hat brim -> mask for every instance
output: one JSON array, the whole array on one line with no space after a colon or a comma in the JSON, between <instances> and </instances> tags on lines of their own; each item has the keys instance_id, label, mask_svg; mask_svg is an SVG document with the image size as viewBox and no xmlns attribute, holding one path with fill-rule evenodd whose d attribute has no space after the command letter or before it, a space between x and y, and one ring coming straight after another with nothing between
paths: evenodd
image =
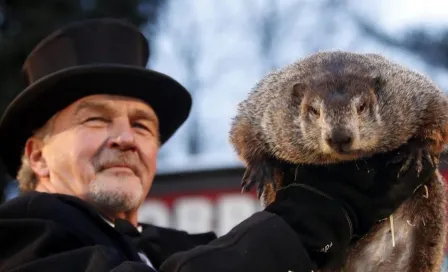
<instances>
[{"instance_id":1,"label":"hat brim","mask_svg":"<svg viewBox=\"0 0 448 272\"><path fill-rule=\"evenodd\" d=\"M0 122L0 136L2 144L0 155L7 170L12 177L16 176L21 160L25 143L35 130L39 128L56 113L81 98L89 95L98 94L120 95L141 99L153 108L159 120L160 144L165 143L187 119L191 108L192 100L187 90L179 83L167 75L148 69L123 65L101 64L99 65L89 65L74 67L62 70L42 78L32 84L13 100L6 109Z\"/></svg>"}]
</instances>

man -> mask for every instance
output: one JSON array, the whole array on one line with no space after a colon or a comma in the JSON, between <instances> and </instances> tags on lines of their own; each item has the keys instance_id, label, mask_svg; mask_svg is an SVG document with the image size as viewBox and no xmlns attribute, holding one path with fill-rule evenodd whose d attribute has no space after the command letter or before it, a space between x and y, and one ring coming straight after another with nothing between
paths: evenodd
<instances>
[{"instance_id":1,"label":"man","mask_svg":"<svg viewBox=\"0 0 448 272\"><path fill-rule=\"evenodd\" d=\"M255 214L237 226L228 234L218 238L212 233L190 235L185 232L138 223L137 212L151 187L156 170L156 157L160 146L168 140L187 117L191 106L191 99L188 93L179 83L167 76L144 68L148 57L148 46L145 38L136 28L124 22L108 19L95 19L71 24L47 37L31 52L23 68L29 86L8 106L0 123L0 136L3 143L0 154L10 174L17 177L22 195L0 206L0 271L289 271L310 271L331 263L350 242L366 233L373 224L393 212L435 169L426 161L418 179L413 167L403 176L397 179L397 174L402 165L391 163L395 153L383 154L372 158L367 164L376 171L355 168L354 164L346 164L347 171L337 176L310 171L313 167L301 167L299 172L306 183L288 187L279 191L276 201L261 212ZM376 195L368 190L374 184ZM365 189L357 188L360 182Z\"/></svg>"}]
</instances>

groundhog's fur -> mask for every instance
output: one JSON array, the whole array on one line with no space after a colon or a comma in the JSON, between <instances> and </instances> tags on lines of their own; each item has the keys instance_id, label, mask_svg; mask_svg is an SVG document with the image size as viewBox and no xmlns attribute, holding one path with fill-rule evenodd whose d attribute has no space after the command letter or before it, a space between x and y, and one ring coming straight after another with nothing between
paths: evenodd
<instances>
[{"instance_id":1,"label":"groundhog's fur","mask_svg":"<svg viewBox=\"0 0 448 272\"><path fill-rule=\"evenodd\" d=\"M280 160L295 164L326 164L362 158L377 153L394 150L409 141L420 142L423 149L429 151L436 161L448 140L448 100L444 93L425 77L375 54L362 54L336 51L317 53L269 74L258 83L247 99L239 104L238 113L231 126L230 139L240 157L246 164L246 172L243 178L243 187L247 190L258 182L263 205L271 203L275 197L275 190L282 186L281 174L275 174L275 161ZM351 247L344 266L344 272L393 271L440 271L444 251L446 224L445 188L441 175L437 172L427 186L419 188L413 197L401 206L393 215L396 246L392 246L389 220L380 222L362 239Z\"/></svg>"}]
</instances>

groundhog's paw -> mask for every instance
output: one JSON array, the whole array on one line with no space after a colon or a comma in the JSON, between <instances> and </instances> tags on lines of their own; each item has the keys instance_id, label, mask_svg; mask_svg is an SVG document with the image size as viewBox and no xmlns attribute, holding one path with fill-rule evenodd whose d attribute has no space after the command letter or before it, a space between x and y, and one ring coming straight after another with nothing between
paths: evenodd
<instances>
[{"instance_id":1,"label":"groundhog's paw","mask_svg":"<svg viewBox=\"0 0 448 272\"><path fill-rule=\"evenodd\" d=\"M246 170L243 177L241 185L242 187L242 191L245 192L250 191L254 186L254 185L258 184L257 189L257 195L259 199L266 184L271 183L275 191L274 173L275 165L271 163L267 160L261 160L257 162L248 163Z\"/></svg>"},{"instance_id":2,"label":"groundhog's paw","mask_svg":"<svg viewBox=\"0 0 448 272\"><path fill-rule=\"evenodd\" d=\"M398 178L404 175L413 167L416 167L417 173L418 175L422 169L422 164L423 160L427 160L433 166L436 162L436 158L431 155L428 147L421 142L416 141L412 141L404 146L398 151L397 155L394 159L394 162L400 162L404 160L403 165L398 174Z\"/></svg>"}]
</instances>

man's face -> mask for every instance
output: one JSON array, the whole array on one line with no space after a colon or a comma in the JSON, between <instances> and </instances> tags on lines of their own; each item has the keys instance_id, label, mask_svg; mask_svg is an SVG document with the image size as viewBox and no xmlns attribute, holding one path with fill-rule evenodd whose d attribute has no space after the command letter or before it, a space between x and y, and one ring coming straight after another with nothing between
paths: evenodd
<instances>
[{"instance_id":1,"label":"man's face","mask_svg":"<svg viewBox=\"0 0 448 272\"><path fill-rule=\"evenodd\" d=\"M50 187L50 191L75 195L109 212L124 212L137 209L145 198L151 186L156 170L156 159L159 146L158 127L158 120L153 110L146 104L137 99L105 95L95 95L80 99L56 115L52 127L50 140L43 144L40 161L37 165L38 169L37 174L44 186Z\"/></svg>"}]
</instances>

